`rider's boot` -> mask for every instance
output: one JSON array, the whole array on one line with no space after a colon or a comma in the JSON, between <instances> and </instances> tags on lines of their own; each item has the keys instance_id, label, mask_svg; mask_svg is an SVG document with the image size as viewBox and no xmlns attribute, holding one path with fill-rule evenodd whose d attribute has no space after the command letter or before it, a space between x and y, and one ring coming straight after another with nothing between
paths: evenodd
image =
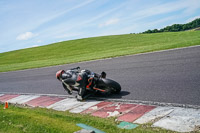
<instances>
[{"instance_id":1,"label":"rider's boot","mask_svg":"<svg viewBox=\"0 0 200 133\"><path fill-rule=\"evenodd\" d=\"M69 89L67 89L68 94L71 95L72 95L72 88L70 86Z\"/></svg>"},{"instance_id":2,"label":"rider's boot","mask_svg":"<svg viewBox=\"0 0 200 133\"><path fill-rule=\"evenodd\" d=\"M81 95L77 95L76 97L78 101L83 101L83 99Z\"/></svg>"},{"instance_id":3,"label":"rider's boot","mask_svg":"<svg viewBox=\"0 0 200 133\"><path fill-rule=\"evenodd\" d=\"M84 87L80 87L78 92L77 99L79 101L80 101L84 100L85 92L86 92L86 88Z\"/></svg>"}]
</instances>

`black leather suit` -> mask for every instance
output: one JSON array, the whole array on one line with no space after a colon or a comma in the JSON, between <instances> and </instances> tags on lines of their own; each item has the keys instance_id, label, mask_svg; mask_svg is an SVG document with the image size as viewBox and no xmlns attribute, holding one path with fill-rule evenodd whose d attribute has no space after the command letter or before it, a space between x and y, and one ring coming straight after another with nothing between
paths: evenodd
<instances>
[{"instance_id":1,"label":"black leather suit","mask_svg":"<svg viewBox=\"0 0 200 133\"><path fill-rule=\"evenodd\" d=\"M75 89L78 90L78 95L82 97L83 98L85 94L86 90L86 87L88 79L88 74L91 72L86 70L80 72L80 73L74 70L69 70L67 71L64 73L63 73L61 78L62 78L64 82L63 84L64 88L68 91L69 94L73 93L69 90Z\"/></svg>"}]
</instances>

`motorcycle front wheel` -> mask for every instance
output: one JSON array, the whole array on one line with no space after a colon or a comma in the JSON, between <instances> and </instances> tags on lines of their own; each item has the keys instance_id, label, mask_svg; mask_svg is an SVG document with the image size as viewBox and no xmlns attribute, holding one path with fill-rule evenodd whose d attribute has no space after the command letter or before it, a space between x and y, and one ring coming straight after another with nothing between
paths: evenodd
<instances>
[{"instance_id":1,"label":"motorcycle front wheel","mask_svg":"<svg viewBox=\"0 0 200 133\"><path fill-rule=\"evenodd\" d=\"M103 89L107 89L106 88L111 90L111 93L115 94L119 94L121 92L121 88L120 84L115 81L110 79L106 79L102 78L101 80L100 78L97 85L101 88Z\"/></svg>"}]
</instances>

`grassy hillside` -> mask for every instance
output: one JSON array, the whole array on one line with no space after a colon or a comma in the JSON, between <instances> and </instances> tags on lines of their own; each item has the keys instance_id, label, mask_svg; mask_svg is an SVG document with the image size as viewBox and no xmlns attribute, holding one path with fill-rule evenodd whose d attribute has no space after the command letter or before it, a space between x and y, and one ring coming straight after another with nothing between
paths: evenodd
<instances>
[{"instance_id":1,"label":"grassy hillside","mask_svg":"<svg viewBox=\"0 0 200 133\"><path fill-rule=\"evenodd\" d=\"M26 49L9 52L3 53L0 54L0 72L7 71L24 69L56 65L83 61L90 60L126 55L141 53L159 50L170 49L180 47L185 47L195 45L200 45L200 31L186 31L184 32L168 32L164 33L144 34L137 34L119 35L111 36L97 37L82 39L67 41L48 45L44 46Z\"/></svg>"}]
</instances>

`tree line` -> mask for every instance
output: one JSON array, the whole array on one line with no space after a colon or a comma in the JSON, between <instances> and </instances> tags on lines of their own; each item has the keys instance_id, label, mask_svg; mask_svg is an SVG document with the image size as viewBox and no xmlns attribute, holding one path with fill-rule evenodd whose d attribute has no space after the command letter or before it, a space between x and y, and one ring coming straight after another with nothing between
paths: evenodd
<instances>
[{"instance_id":1,"label":"tree line","mask_svg":"<svg viewBox=\"0 0 200 133\"><path fill-rule=\"evenodd\" d=\"M175 32L188 30L200 27L200 18L199 18L197 19L196 19L191 22L184 24L174 24L170 26L168 26L164 28L157 30L159 29L149 30L148 30L142 33L152 33L167 32Z\"/></svg>"}]
</instances>

